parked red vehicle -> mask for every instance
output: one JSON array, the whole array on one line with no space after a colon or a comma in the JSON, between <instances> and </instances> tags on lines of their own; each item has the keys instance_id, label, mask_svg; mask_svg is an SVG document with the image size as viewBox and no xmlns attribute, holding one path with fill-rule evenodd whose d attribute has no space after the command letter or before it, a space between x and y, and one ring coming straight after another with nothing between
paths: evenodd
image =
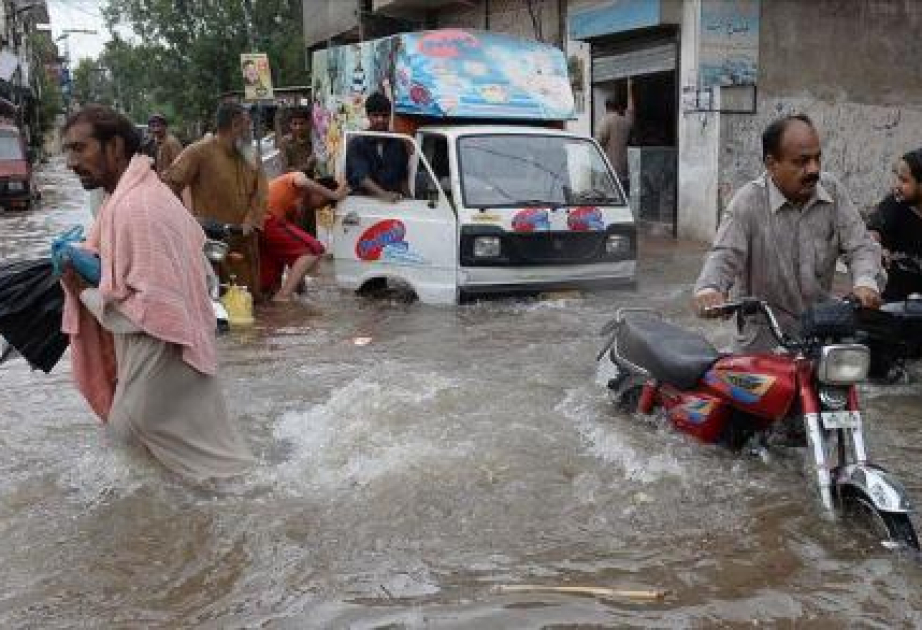
<instances>
[{"instance_id":1,"label":"parked red vehicle","mask_svg":"<svg viewBox=\"0 0 922 630\"><path fill-rule=\"evenodd\" d=\"M783 333L768 303L755 298L744 298L713 309L717 315L736 315L740 327L746 317L764 317L781 349L777 353L721 354L703 336L663 321L657 313L644 309L620 309L605 330L609 337L597 359L617 404L627 412L649 414L659 409L675 428L704 442L738 449L744 446L764 453L775 437L784 439L784 446L802 446L824 508L868 523L891 545L919 550L919 542L910 515L912 509L906 491L895 477L869 460L866 429L855 385L867 377L870 361L869 348L857 342L857 306L847 299L816 305L805 314L798 338Z\"/></svg>"},{"instance_id":2,"label":"parked red vehicle","mask_svg":"<svg viewBox=\"0 0 922 630\"><path fill-rule=\"evenodd\" d=\"M29 210L35 197L32 176L32 170L26 145L22 134L19 128L12 124L0 122L0 205L5 210Z\"/></svg>"}]
</instances>

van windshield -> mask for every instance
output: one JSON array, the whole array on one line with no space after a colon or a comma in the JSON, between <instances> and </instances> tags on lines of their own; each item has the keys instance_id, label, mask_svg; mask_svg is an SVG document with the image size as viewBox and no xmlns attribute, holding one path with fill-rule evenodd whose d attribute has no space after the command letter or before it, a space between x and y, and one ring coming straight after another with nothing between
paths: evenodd
<instances>
[{"instance_id":1,"label":"van windshield","mask_svg":"<svg viewBox=\"0 0 922 630\"><path fill-rule=\"evenodd\" d=\"M462 190L465 207L513 207L547 205L552 206L594 204L605 205L624 205L624 198L597 145L586 139L552 135L485 134L461 137L458 142Z\"/></svg>"},{"instance_id":2,"label":"van windshield","mask_svg":"<svg viewBox=\"0 0 922 630\"><path fill-rule=\"evenodd\" d=\"M19 137L15 135L5 134L0 134L0 160L20 160L24 159Z\"/></svg>"}]
</instances>

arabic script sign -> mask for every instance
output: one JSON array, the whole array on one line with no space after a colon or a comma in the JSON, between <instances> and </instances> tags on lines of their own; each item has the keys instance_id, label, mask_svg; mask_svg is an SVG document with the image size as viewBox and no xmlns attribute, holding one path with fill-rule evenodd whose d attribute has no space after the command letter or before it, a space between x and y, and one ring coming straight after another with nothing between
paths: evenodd
<instances>
[{"instance_id":1,"label":"arabic script sign","mask_svg":"<svg viewBox=\"0 0 922 630\"><path fill-rule=\"evenodd\" d=\"M701 0L701 30L699 44L699 86L755 85L757 81L760 14L760 0Z\"/></svg>"}]
</instances>

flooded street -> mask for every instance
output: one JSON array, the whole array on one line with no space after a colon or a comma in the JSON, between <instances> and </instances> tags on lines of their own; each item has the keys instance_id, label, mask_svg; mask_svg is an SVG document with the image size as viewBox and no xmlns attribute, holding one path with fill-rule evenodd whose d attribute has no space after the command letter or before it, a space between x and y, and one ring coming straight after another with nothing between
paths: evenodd
<instances>
[{"instance_id":1,"label":"flooded street","mask_svg":"<svg viewBox=\"0 0 922 630\"><path fill-rule=\"evenodd\" d=\"M922 627L922 563L887 551L868 535L822 517L797 456L765 462L694 443L674 431L616 413L594 373L599 330L619 305L648 306L711 335L717 326L692 320L687 309L690 285L699 270L702 249L653 240L642 249L638 290L567 296L541 300L502 300L449 308L362 299L334 288L329 263L312 285L305 304L263 308L253 329L226 334L218 341L227 400L261 462L252 477L217 492L179 483L142 455L115 448L71 384L67 356L51 375L32 373L21 360L0 366L0 628L132 627L385 628L751 627L756 622L784 627ZM914 384L864 389L873 456L905 482L917 506L922 504L922 378L917 369ZM52 237L74 224L89 224L84 192L58 161L41 173L42 207L28 214L0 214L0 260L45 253ZM608 600L566 594L502 593L497 587L516 584L575 585L670 591L665 601Z\"/></svg>"}]
</instances>

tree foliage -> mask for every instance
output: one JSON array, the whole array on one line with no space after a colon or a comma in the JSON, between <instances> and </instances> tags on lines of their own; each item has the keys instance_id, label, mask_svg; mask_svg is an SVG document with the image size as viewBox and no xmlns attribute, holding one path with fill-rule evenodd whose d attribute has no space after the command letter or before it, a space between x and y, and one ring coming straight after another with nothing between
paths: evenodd
<instances>
[{"instance_id":1,"label":"tree foliage","mask_svg":"<svg viewBox=\"0 0 922 630\"><path fill-rule=\"evenodd\" d=\"M40 145L45 134L54 126L55 118L63 109L63 97L57 76L51 76L45 68L57 59L57 51L47 34L30 34L30 46L35 64L35 79L37 86L37 92L40 96L37 113L37 133L32 135L33 144Z\"/></svg>"},{"instance_id":2,"label":"tree foliage","mask_svg":"<svg viewBox=\"0 0 922 630\"><path fill-rule=\"evenodd\" d=\"M304 64L300 3L293 0L109 0L103 12L114 38L107 44L97 63L108 72L113 100L138 121L143 121L151 111L162 110L180 125L211 120L219 95L243 88L238 55L248 51L264 52L269 55L275 85L305 84L307 80ZM127 40L116 35L120 26L127 26L136 36Z\"/></svg>"}]
</instances>

